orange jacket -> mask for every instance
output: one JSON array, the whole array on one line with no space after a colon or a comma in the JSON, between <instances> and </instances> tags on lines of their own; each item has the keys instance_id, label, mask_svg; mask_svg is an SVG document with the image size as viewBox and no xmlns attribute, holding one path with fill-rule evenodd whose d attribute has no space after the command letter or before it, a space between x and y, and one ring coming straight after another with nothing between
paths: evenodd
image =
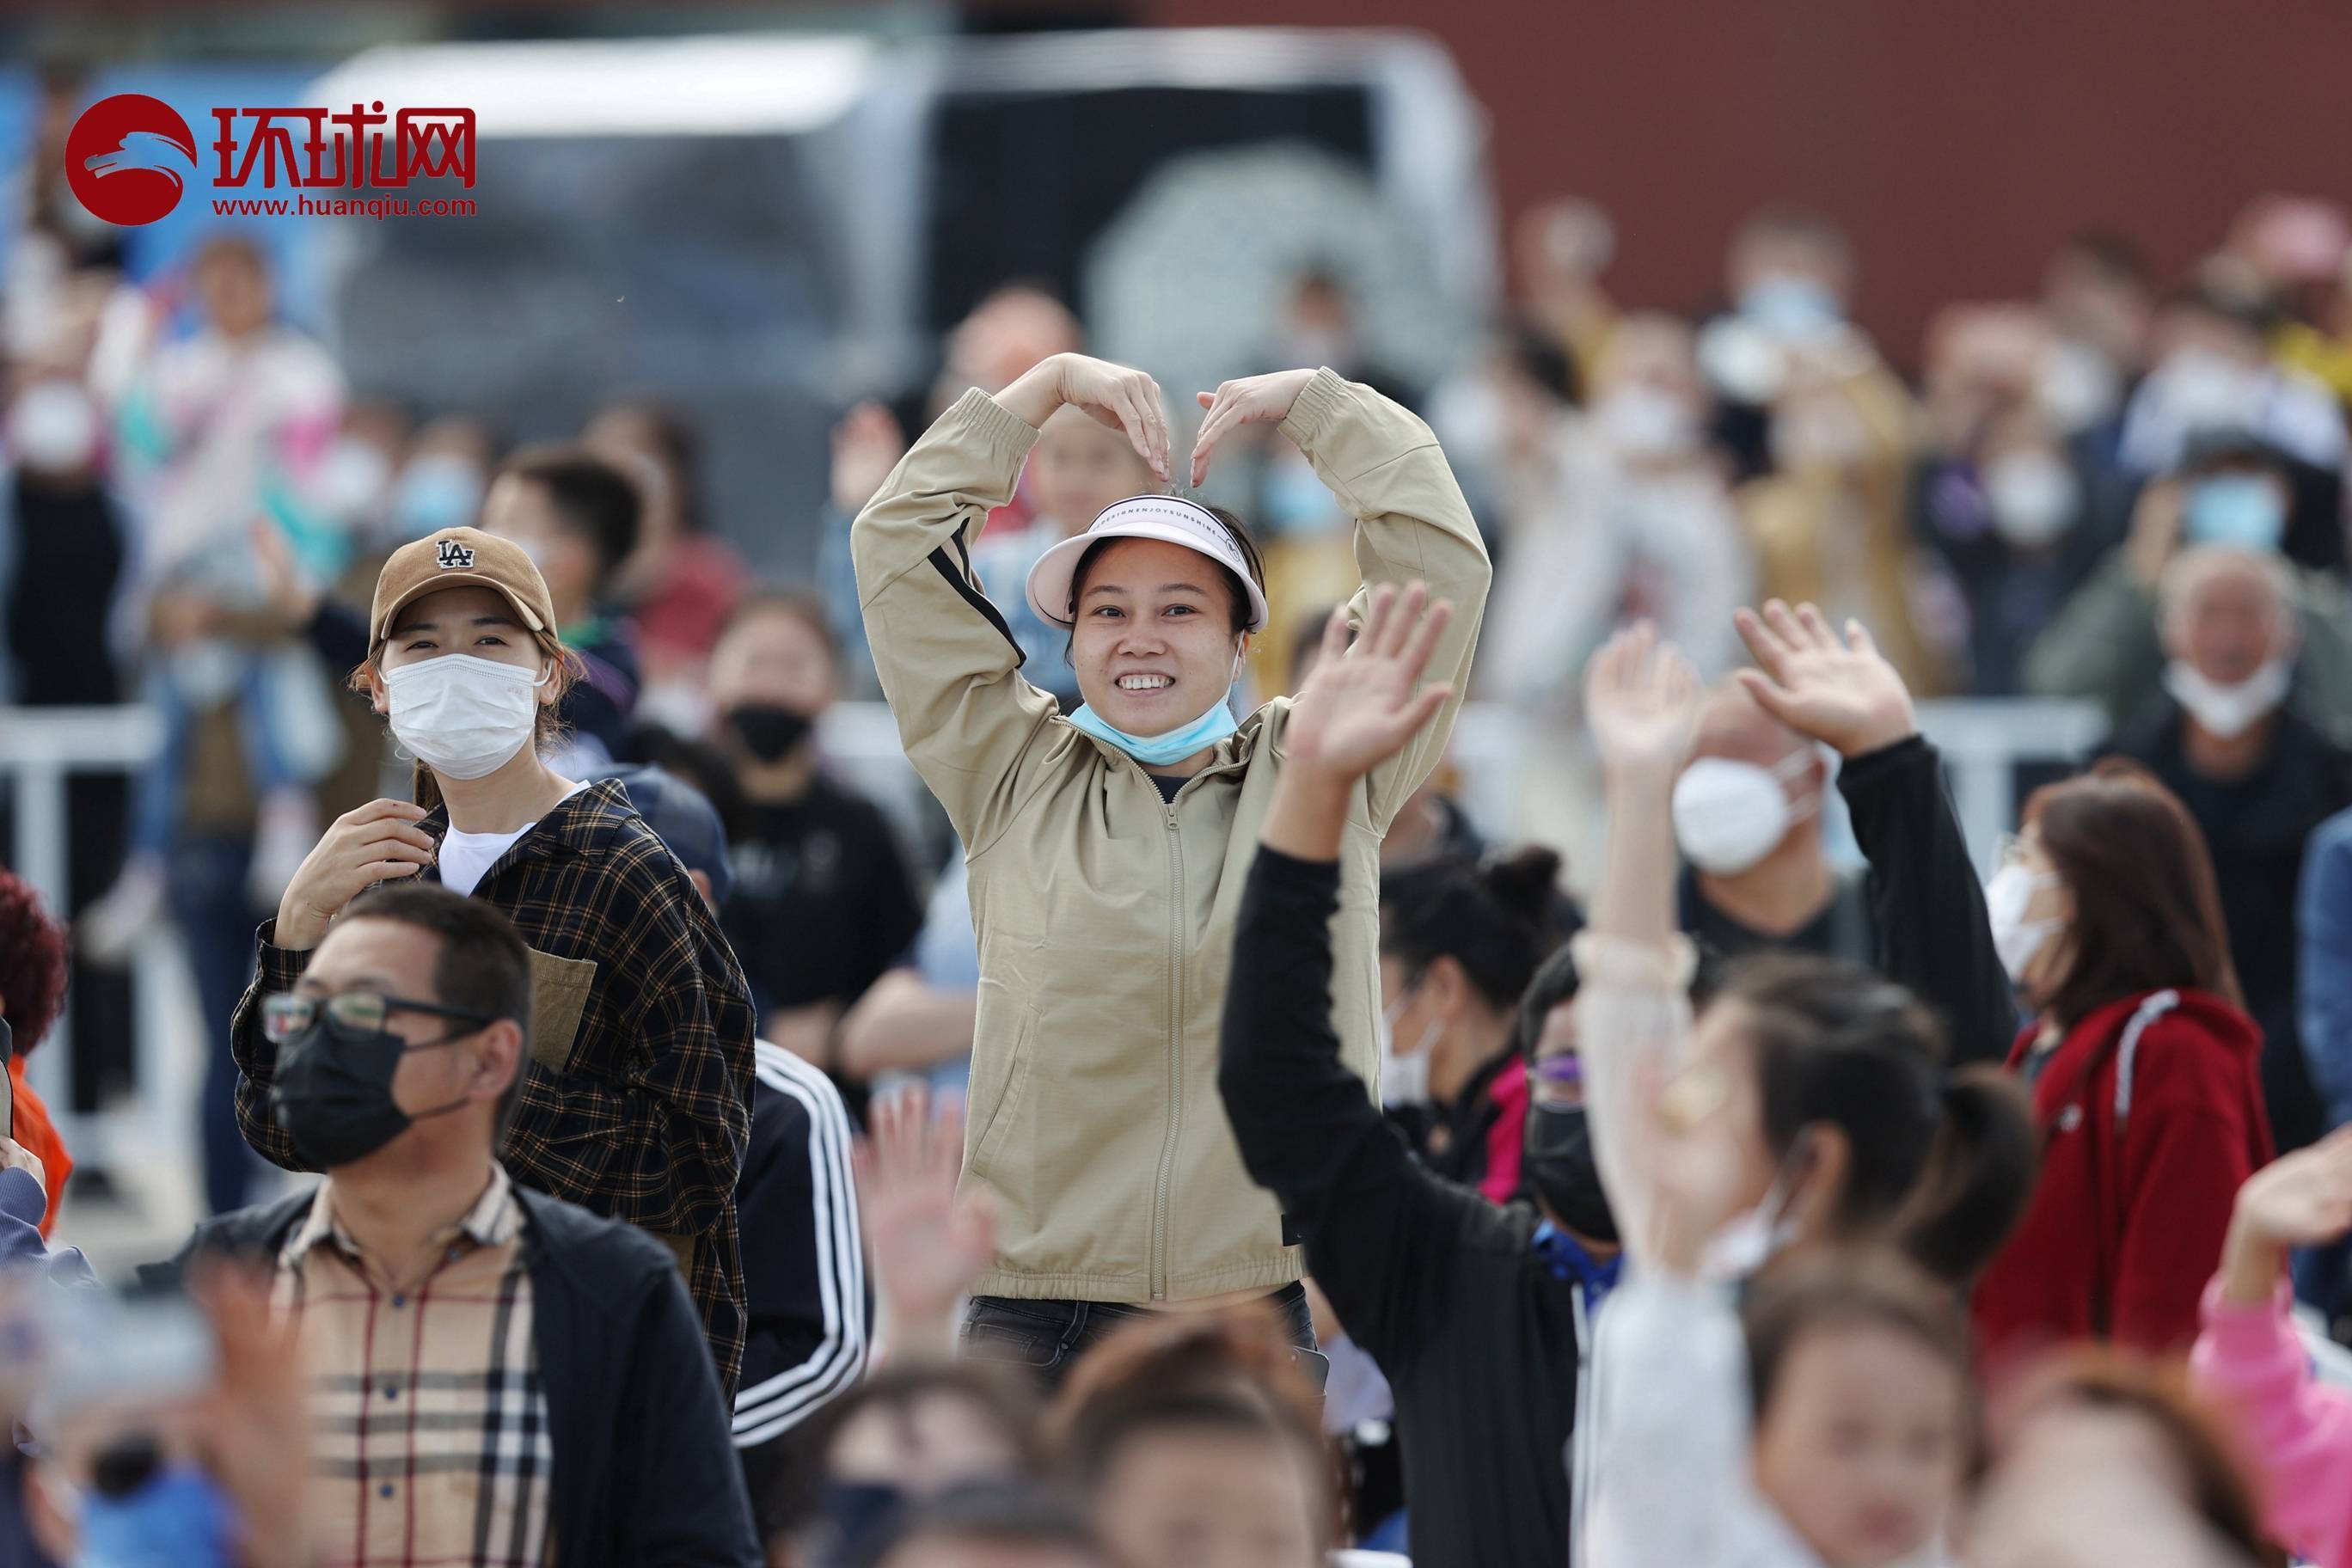
<instances>
[{"instance_id":1,"label":"orange jacket","mask_svg":"<svg viewBox=\"0 0 2352 1568\"><path fill-rule=\"evenodd\" d=\"M43 1103L26 1079L24 1058L13 1057L7 1066L14 1094L14 1140L42 1162L48 1205L38 1230L45 1240L50 1236L57 1219L62 1191L74 1165Z\"/></svg>"}]
</instances>

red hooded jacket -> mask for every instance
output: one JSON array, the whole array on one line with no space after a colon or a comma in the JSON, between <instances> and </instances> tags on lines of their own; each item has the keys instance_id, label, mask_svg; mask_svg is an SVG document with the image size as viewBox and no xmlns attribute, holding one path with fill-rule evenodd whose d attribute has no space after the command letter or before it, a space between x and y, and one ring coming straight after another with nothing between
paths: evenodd
<instances>
[{"instance_id":1,"label":"red hooded jacket","mask_svg":"<svg viewBox=\"0 0 2352 1568\"><path fill-rule=\"evenodd\" d=\"M2198 990L2165 990L2134 995L2089 1014L2054 1047L2032 1081L2033 1108L2044 1141L2040 1179L2023 1221L1977 1286L1972 1312L1989 1361L2005 1363L2058 1342L2095 1337L2159 1353L2184 1349L2197 1334L2200 1295L2217 1265L2238 1187L2273 1152L2258 1072L2262 1031L2245 1014L2219 997ZM2030 1029L2011 1049L2011 1068L2024 1069L2035 1034Z\"/></svg>"}]
</instances>

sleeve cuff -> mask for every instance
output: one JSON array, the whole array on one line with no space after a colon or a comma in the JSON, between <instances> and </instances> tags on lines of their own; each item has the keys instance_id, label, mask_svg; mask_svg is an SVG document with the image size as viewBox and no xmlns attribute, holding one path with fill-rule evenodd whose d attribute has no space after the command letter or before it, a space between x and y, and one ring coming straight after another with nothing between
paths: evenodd
<instances>
[{"instance_id":1,"label":"sleeve cuff","mask_svg":"<svg viewBox=\"0 0 2352 1568\"><path fill-rule=\"evenodd\" d=\"M1696 948L1686 936L1677 933L1660 945L1635 942L1588 930L1571 939L1573 961L1584 984L1602 984L1675 994L1686 991L1696 970Z\"/></svg>"},{"instance_id":2,"label":"sleeve cuff","mask_svg":"<svg viewBox=\"0 0 2352 1568\"><path fill-rule=\"evenodd\" d=\"M2292 1335L2292 1289L2284 1279L2279 1282L2269 1303L2260 1306L2244 1306L2225 1301L2218 1275L2207 1285L2200 1302L2200 1318L2205 1336L2215 1350L2233 1357L2258 1354L2273 1348L2283 1335Z\"/></svg>"},{"instance_id":3,"label":"sleeve cuff","mask_svg":"<svg viewBox=\"0 0 2352 1568\"><path fill-rule=\"evenodd\" d=\"M306 971L310 953L309 950L288 950L274 945L274 919L263 922L256 931L257 976L261 993L268 994L291 990Z\"/></svg>"},{"instance_id":4,"label":"sleeve cuff","mask_svg":"<svg viewBox=\"0 0 2352 1568\"><path fill-rule=\"evenodd\" d=\"M1307 860L1262 845L1256 850L1256 859L1267 867L1268 875L1305 888L1337 889L1339 879L1339 868L1337 860Z\"/></svg>"},{"instance_id":5,"label":"sleeve cuff","mask_svg":"<svg viewBox=\"0 0 2352 1568\"><path fill-rule=\"evenodd\" d=\"M1041 433L977 387L968 390L950 410L950 416L960 421L977 437L985 443L992 458L1000 461L1015 475Z\"/></svg>"},{"instance_id":6,"label":"sleeve cuff","mask_svg":"<svg viewBox=\"0 0 2352 1568\"><path fill-rule=\"evenodd\" d=\"M1349 383L1327 367L1321 368L1298 395L1280 428L1282 433L1303 451L1310 452L1335 412L1348 401L1349 394Z\"/></svg>"},{"instance_id":7,"label":"sleeve cuff","mask_svg":"<svg viewBox=\"0 0 2352 1568\"><path fill-rule=\"evenodd\" d=\"M1885 776L1924 763L1932 769L1940 755L1924 735L1916 732L1902 740L1843 762L1838 771L1838 784L1841 793L1867 787Z\"/></svg>"}]
</instances>

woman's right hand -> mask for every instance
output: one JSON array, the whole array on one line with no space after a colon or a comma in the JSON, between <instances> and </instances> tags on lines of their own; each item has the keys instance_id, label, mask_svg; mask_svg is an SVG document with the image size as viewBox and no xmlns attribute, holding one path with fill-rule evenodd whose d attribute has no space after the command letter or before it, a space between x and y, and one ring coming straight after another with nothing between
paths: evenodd
<instances>
[{"instance_id":1,"label":"woman's right hand","mask_svg":"<svg viewBox=\"0 0 2352 1568\"><path fill-rule=\"evenodd\" d=\"M1141 371L1072 353L1049 356L997 395L997 403L1039 429L1057 408L1066 405L1079 407L1098 422L1125 434L1138 453L1163 483L1170 475L1170 439L1164 399L1154 379Z\"/></svg>"},{"instance_id":2,"label":"woman's right hand","mask_svg":"<svg viewBox=\"0 0 2352 1568\"><path fill-rule=\"evenodd\" d=\"M2294 1247L2327 1245L2352 1232L2352 1128L2345 1128L2312 1146L2288 1153L2249 1177L2240 1189L2223 1253L2221 1271L2224 1297L2236 1306L2266 1306L2271 1301L2286 1252Z\"/></svg>"},{"instance_id":3,"label":"woman's right hand","mask_svg":"<svg viewBox=\"0 0 2352 1568\"><path fill-rule=\"evenodd\" d=\"M413 875L434 859L437 846L432 837L414 825L428 814L412 803L385 798L368 803L337 819L299 866L282 898L273 935L276 947L300 952L317 946L335 915L353 898L373 883Z\"/></svg>"},{"instance_id":4,"label":"woman's right hand","mask_svg":"<svg viewBox=\"0 0 2352 1568\"><path fill-rule=\"evenodd\" d=\"M1585 715L1605 769L1613 773L1671 776L1679 770L1690 746L1698 716L1700 687L1691 665L1672 644L1660 641L1654 624L1644 621L1614 635L1589 664L1585 684Z\"/></svg>"}]
</instances>

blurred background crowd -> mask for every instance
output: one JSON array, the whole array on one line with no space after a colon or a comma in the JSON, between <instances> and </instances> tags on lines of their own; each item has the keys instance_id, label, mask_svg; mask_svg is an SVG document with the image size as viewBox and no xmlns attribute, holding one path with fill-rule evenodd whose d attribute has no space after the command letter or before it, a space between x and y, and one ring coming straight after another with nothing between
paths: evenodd
<instances>
[{"instance_id":1,"label":"blurred background crowd","mask_svg":"<svg viewBox=\"0 0 2352 1568\"><path fill-rule=\"evenodd\" d=\"M719 803L733 847L723 912L772 1038L824 1066L854 1097L891 1072L955 1079L977 979L958 856L877 710L847 563L846 524L935 411L1068 349L1144 365L1173 396L1278 365L1323 364L1405 401L1434 426L1486 531L1497 583L1454 765L1397 824L1390 863L1526 840L1560 851L1564 889L1589 884L1597 822L1574 693L1586 658L1629 617L1654 616L1713 679L1738 659L1729 611L1776 595L1862 619L1921 697L2050 702L1943 710L2021 758L2059 762L2095 740L2148 763L2207 832L2285 1148L2352 1112L2296 1040L2295 882L2309 834L2352 795L2352 602L2347 602L2347 403L2352 403L2352 229L2340 168L2313 167L2290 93L2270 132L2239 129L2192 167L2077 168L2123 131L2086 132L2044 169L2006 157L2018 127L1921 164L1980 232L1924 221L1937 192L1878 195L1822 128L1840 93L1932 82L1937 48L1979 66L2030 45L1981 19L1792 29L1743 75L1729 58L1752 17L1668 60L1612 20L1581 49L1565 14L1528 39L1477 6L1423 31L1110 27L1240 19L1196 0L1147 9L719 8L685 19L581 5L493 18L385 6L286 25L244 6L23 20L0 90L0 148L13 159L0 288L5 469L0 505L0 843L76 931L71 1019L30 1063L84 1167L69 1203L129 1194L160 1229L246 1201L260 1173L234 1129L226 1032L260 921L325 823L406 777L337 656L336 616L399 543L472 520L530 550L590 678L567 704L572 767L658 761ZM202 128L218 102L335 103L429 80L478 113L477 216L215 225L194 199L152 229L115 230L83 213L61 180L64 133L96 96L151 90ZM1292 689L1309 627L1358 582L1345 520L1297 451L1270 441L1209 487L1261 531L1275 623L1253 653L1251 700ZM1043 686L1071 690L1058 633L1030 615L1018 589L1035 553L1152 480L1118 434L1066 412L972 552ZM1852 866L1834 821L1796 823L1784 806L1758 846L1683 847L1728 930L1785 931L1775 855ZM2100 58L2099 72L2194 68L2195 29L2168 16ZM1777 766L1793 748L1758 710L1708 724L1701 752ZM2216 110L2142 85L2149 147L2181 148ZM1590 79L1610 48L1671 79L1654 116ZM1735 79L1758 137L1717 116L1702 148L1679 111ZM1541 43L1593 101L1555 104L1526 77ZM203 1100L200 1139L134 1142ZM1340 20L1302 2L1252 20ZM2076 123L2028 81L2026 107Z\"/></svg>"}]
</instances>

